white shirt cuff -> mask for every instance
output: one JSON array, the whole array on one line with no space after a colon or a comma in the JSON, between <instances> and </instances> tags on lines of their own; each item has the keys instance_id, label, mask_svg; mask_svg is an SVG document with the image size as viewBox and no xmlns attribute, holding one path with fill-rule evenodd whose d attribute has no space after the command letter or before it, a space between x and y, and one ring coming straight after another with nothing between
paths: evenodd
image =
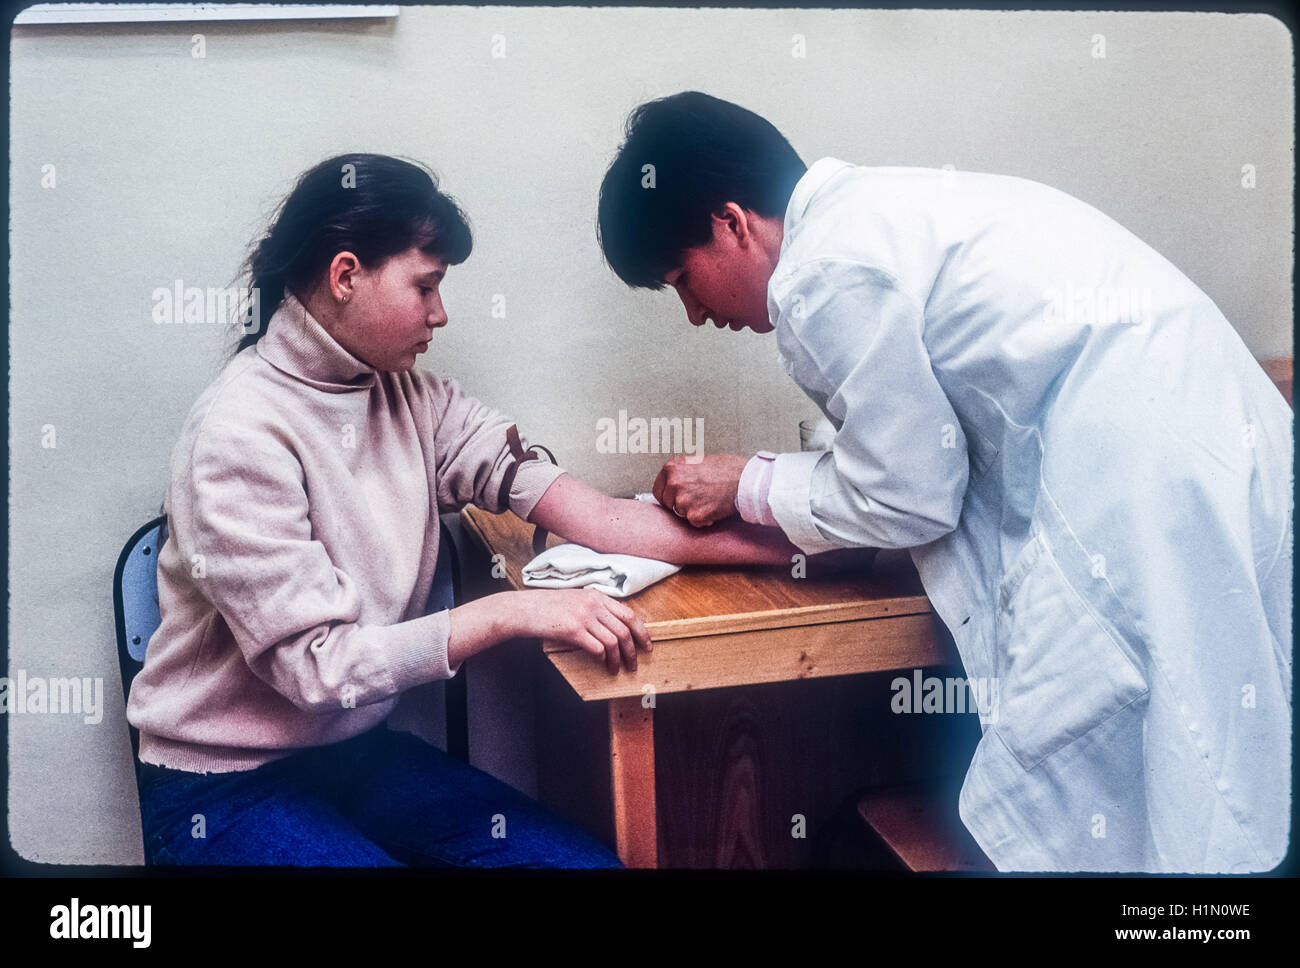
<instances>
[{"instance_id":1,"label":"white shirt cuff","mask_svg":"<svg viewBox=\"0 0 1300 968\"><path fill-rule=\"evenodd\" d=\"M832 459L829 450L778 454L773 463L772 479L768 494L768 506L773 516L789 540L806 554L812 555L842 547L825 538L815 524L811 508L811 483L816 466L824 459Z\"/></svg>"},{"instance_id":2,"label":"white shirt cuff","mask_svg":"<svg viewBox=\"0 0 1300 968\"><path fill-rule=\"evenodd\" d=\"M736 507L742 519L750 523L772 526L778 524L768 508L768 498L774 455L767 453L766 457L757 455L749 460L742 473L737 490Z\"/></svg>"}]
</instances>

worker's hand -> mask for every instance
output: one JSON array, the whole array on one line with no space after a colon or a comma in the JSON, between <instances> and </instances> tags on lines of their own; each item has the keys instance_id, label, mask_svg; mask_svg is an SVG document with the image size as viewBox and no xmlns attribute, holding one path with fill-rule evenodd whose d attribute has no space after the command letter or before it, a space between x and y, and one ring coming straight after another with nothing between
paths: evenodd
<instances>
[{"instance_id":1,"label":"worker's hand","mask_svg":"<svg viewBox=\"0 0 1300 968\"><path fill-rule=\"evenodd\" d=\"M594 589L539 589L515 593L517 613L522 619L522 634L568 643L583 649L602 659L611 675L618 673L621 662L630 671L637 671L637 650L652 651L651 639L643 623L627 605Z\"/></svg>"},{"instance_id":2,"label":"worker's hand","mask_svg":"<svg viewBox=\"0 0 1300 968\"><path fill-rule=\"evenodd\" d=\"M670 459L661 470L654 483L652 493L659 503L696 527L705 527L736 513L735 502L740 479L748 459L735 455L714 455L691 460L679 455Z\"/></svg>"}]
</instances>

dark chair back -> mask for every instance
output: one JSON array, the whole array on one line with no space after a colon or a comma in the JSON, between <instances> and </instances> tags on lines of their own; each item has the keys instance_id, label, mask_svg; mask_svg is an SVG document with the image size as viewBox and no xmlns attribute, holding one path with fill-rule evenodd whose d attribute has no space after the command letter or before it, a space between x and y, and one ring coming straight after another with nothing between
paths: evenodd
<instances>
[{"instance_id":1,"label":"dark chair back","mask_svg":"<svg viewBox=\"0 0 1300 968\"><path fill-rule=\"evenodd\" d=\"M157 558L167 536L167 517L161 516L151 520L136 530L122 549L114 571L113 590L118 656L124 699L128 697L133 680L143 666L147 644L160 623L157 583ZM128 723L134 762L138 753L138 731Z\"/></svg>"}]
</instances>

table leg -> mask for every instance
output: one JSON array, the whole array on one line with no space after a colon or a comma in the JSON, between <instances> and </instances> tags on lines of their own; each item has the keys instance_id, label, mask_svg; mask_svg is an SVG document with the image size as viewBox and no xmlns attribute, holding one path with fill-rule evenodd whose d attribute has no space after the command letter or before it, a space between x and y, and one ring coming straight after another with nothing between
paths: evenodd
<instances>
[{"instance_id":1,"label":"table leg","mask_svg":"<svg viewBox=\"0 0 1300 968\"><path fill-rule=\"evenodd\" d=\"M631 868L657 868L657 829L653 719L653 708L644 708L639 695L609 700L611 779L617 853L625 866Z\"/></svg>"}]
</instances>

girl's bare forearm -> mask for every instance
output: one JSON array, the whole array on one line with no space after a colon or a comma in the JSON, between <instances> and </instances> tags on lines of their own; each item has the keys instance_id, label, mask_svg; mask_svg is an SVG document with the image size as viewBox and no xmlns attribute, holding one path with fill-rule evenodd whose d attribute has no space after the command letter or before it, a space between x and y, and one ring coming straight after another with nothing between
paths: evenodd
<instances>
[{"instance_id":1,"label":"girl's bare forearm","mask_svg":"<svg viewBox=\"0 0 1300 968\"><path fill-rule=\"evenodd\" d=\"M778 529L752 525L734 517L704 529L696 529L655 503L611 498L565 473L554 482L530 515L530 520L568 540L600 552L628 554L682 564L787 564L798 551Z\"/></svg>"},{"instance_id":2,"label":"girl's bare forearm","mask_svg":"<svg viewBox=\"0 0 1300 968\"><path fill-rule=\"evenodd\" d=\"M453 669L471 656L493 646L518 633L515 601L518 593L502 592L464 603L450 610L447 655L448 663Z\"/></svg>"}]
</instances>

